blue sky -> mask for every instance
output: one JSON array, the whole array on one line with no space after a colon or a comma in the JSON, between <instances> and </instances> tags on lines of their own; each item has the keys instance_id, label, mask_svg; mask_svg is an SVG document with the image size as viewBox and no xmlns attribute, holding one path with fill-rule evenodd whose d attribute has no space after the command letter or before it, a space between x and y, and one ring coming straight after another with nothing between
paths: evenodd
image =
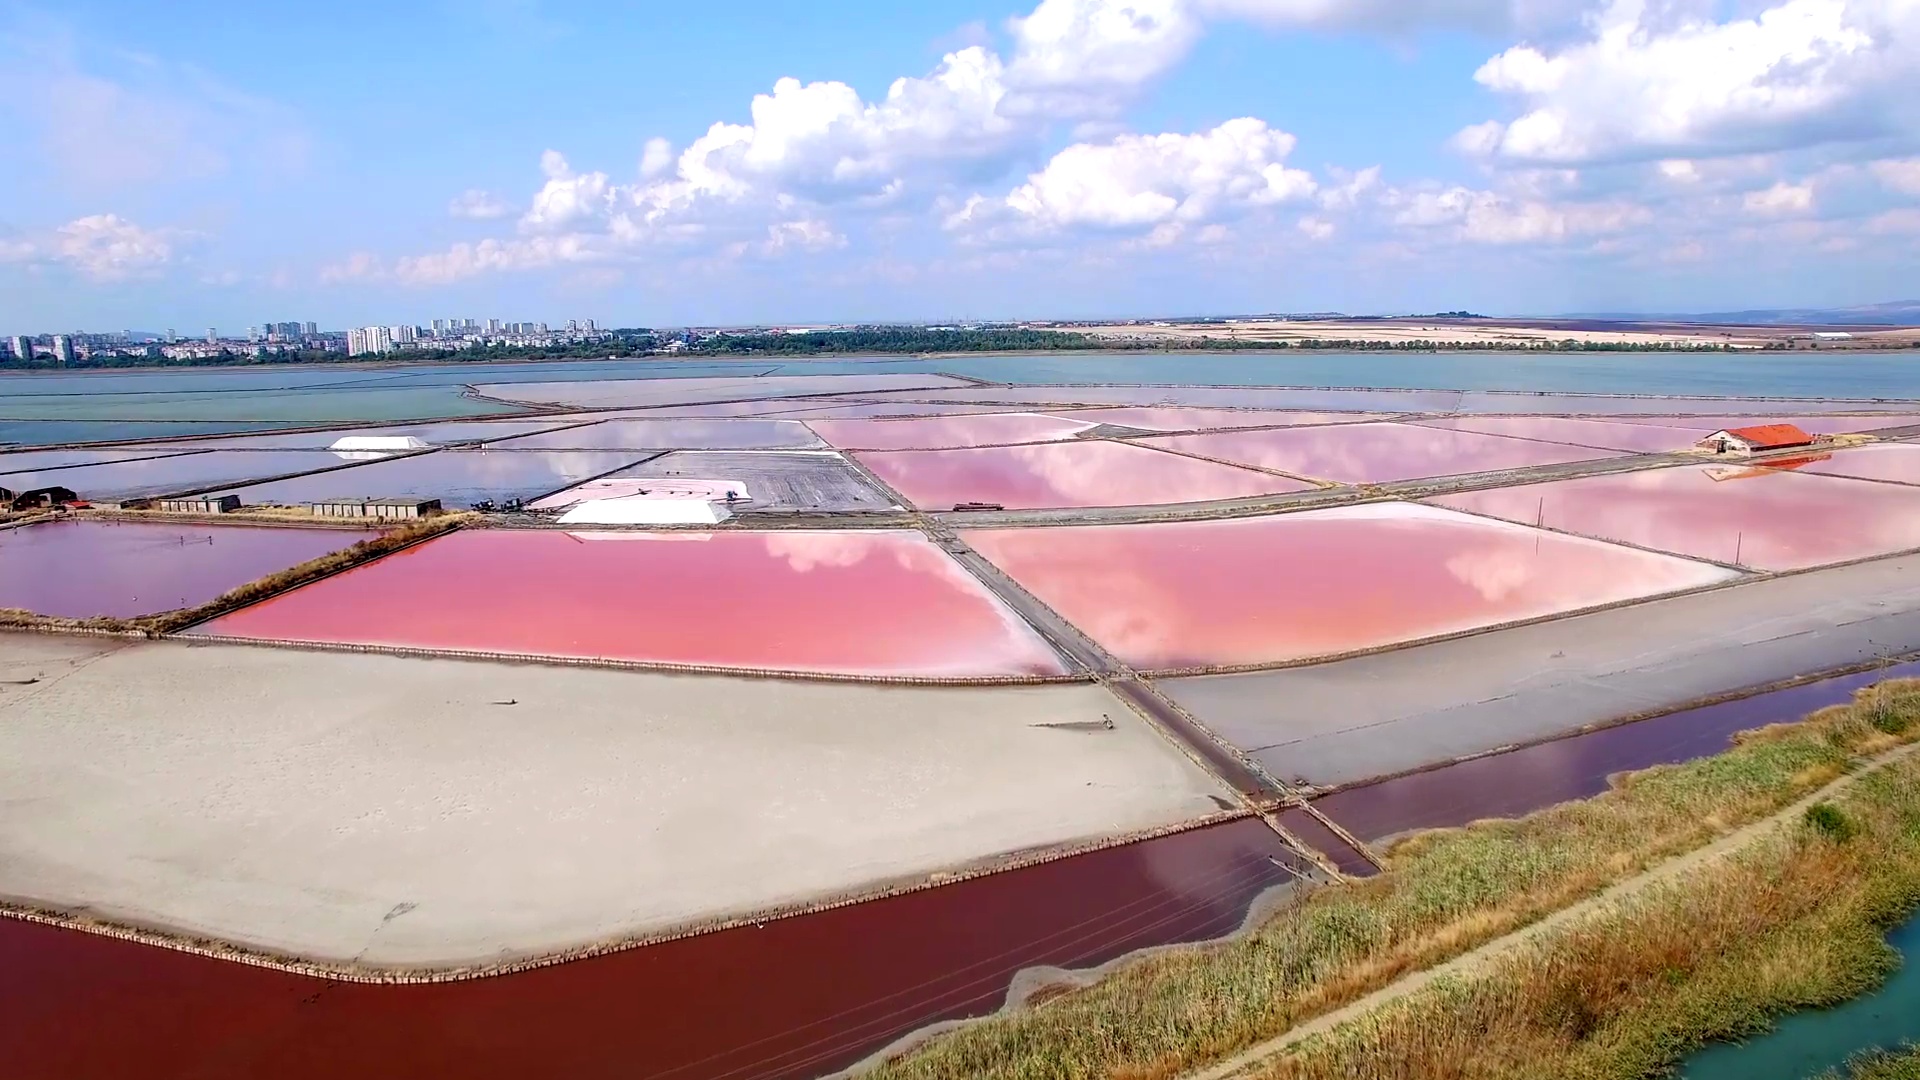
<instances>
[{"instance_id":1,"label":"blue sky","mask_svg":"<svg viewBox=\"0 0 1920 1080\"><path fill-rule=\"evenodd\" d=\"M806 6L746 0L700 7L606 0L436 0L295 5L81 0L35 7L0 2L0 140L15 150L0 177L0 331L229 327L292 318L339 326L460 316L647 324L1141 315L1337 309L1374 314L1462 307L1503 313L1837 305L1907 298L1920 291L1920 0L1044 0L1001 6L951 0Z\"/></svg>"}]
</instances>

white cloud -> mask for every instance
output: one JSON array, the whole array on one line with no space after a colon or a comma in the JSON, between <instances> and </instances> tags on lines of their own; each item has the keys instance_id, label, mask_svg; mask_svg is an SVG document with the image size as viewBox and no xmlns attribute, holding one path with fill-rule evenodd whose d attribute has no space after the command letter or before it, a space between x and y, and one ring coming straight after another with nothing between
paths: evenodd
<instances>
[{"instance_id":1,"label":"white cloud","mask_svg":"<svg viewBox=\"0 0 1920 1080\"><path fill-rule=\"evenodd\" d=\"M778 223L769 226L767 247L770 252L775 252L796 249L816 251L847 246L847 238L822 221L806 219Z\"/></svg>"},{"instance_id":2,"label":"white cloud","mask_svg":"<svg viewBox=\"0 0 1920 1080\"><path fill-rule=\"evenodd\" d=\"M1920 234L1920 209L1910 208L1902 208L1885 212L1876 216L1868 223L1867 232L1876 235L1907 235Z\"/></svg>"},{"instance_id":3,"label":"white cloud","mask_svg":"<svg viewBox=\"0 0 1920 1080\"><path fill-rule=\"evenodd\" d=\"M1902 160L1885 160L1873 162L1870 169L1875 178L1887 189L1904 194L1920 196L1920 158L1909 158Z\"/></svg>"},{"instance_id":4,"label":"white cloud","mask_svg":"<svg viewBox=\"0 0 1920 1080\"><path fill-rule=\"evenodd\" d=\"M1309 216L1298 219L1297 226L1298 230L1310 239L1317 241L1323 241L1331 238L1337 230L1335 225L1331 222L1322 218Z\"/></svg>"},{"instance_id":5,"label":"white cloud","mask_svg":"<svg viewBox=\"0 0 1920 1080\"><path fill-rule=\"evenodd\" d=\"M643 179L655 179L665 174L673 167L674 161L673 145L668 139L661 137L650 138L645 144L640 164L640 174Z\"/></svg>"},{"instance_id":6,"label":"white cloud","mask_svg":"<svg viewBox=\"0 0 1920 1080\"><path fill-rule=\"evenodd\" d=\"M505 217L513 211L511 207L503 198L481 189L470 189L453 198L448 205L448 212L452 217L479 220L489 220Z\"/></svg>"},{"instance_id":7,"label":"white cloud","mask_svg":"<svg viewBox=\"0 0 1920 1080\"><path fill-rule=\"evenodd\" d=\"M1524 112L1510 122L1478 125L1456 136L1456 146L1510 161L1569 163L1647 158L1697 157L1867 138L1914 126L1902 87L1920 75L1920 0L1785 0L1749 18L1720 22L1652 0L1612 0L1590 19L1590 39L1555 52L1520 44L1490 59L1476 74L1477 82L1523 103Z\"/></svg>"},{"instance_id":8,"label":"white cloud","mask_svg":"<svg viewBox=\"0 0 1920 1080\"><path fill-rule=\"evenodd\" d=\"M172 261L175 254L170 231L146 229L110 213L82 217L57 228L50 253L96 281L115 281L151 272Z\"/></svg>"},{"instance_id":9,"label":"white cloud","mask_svg":"<svg viewBox=\"0 0 1920 1080\"><path fill-rule=\"evenodd\" d=\"M1239 118L1198 134L1125 135L1103 144L1077 144L1064 149L1001 201L1005 214L1043 230L1083 227L1111 229L1150 229L1157 226L1198 224L1250 208L1305 199L1318 189L1311 175L1283 164L1295 145L1294 137L1253 118ZM960 224L978 214L983 204L975 203Z\"/></svg>"},{"instance_id":10,"label":"white cloud","mask_svg":"<svg viewBox=\"0 0 1920 1080\"><path fill-rule=\"evenodd\" d=\"M555 232L577 227L585 222L609 217L616 199L616 192L607 174L600 172L575 174L563 154L549 149L542 156L542 170L548 178L521 219L521 227L526 231Z\"/></svg>"},{"instance_id":11,"label":"white cloud","mask_svg":"<svg viewBox=\"0 0 1920 1080\"><path fill-rule=\"evenodd\" d=\"M1030 15L1009 21L1017 47L1006 77L1014 92L1006 108L1013 115L1037 114L1058 119L1112 114L1143 84L1164 73L1183 59L1203 30L1188 0L1043 0Z\"/></svg>"},{"instance_id":12,"label":"white cloud","mask_svg":"<svg viewBox=\"0 0 1920 1080\"><path fill-rule=\"evenodd\" d=\"M1766 189L1750 192L1744 197L1743 206L1748 212L1766 215L1778 215L1807 212L1814 207L1814 189L1812 183L1792 184L1780 180Z\"/></svg>"},{"instance_id":13,"label":"white cloud","mask_svg":"<svg viewBox=\"0 0 1920 1080\"><path fill-rule=\"evenodd\" d=\"M1462 28L1487 33L1532 33L1557 27L1574 18L1585 8L1584 0L1195 0L1200 12L1218 18L1240 18L1282 28L1363 29L1399 35L1424 27Z\"/></svg>"},{"instance_id":14,"label":"white cloud","mask_svg":"<svg viewBox=\"0 0 1920 1080\"><path fill-rule=\"evenodd\" d=\"M460 242L445 252L399 258L391 270L392 278L402 284L418 286L441 285L490 272L517 271L591 260L596 256L589 241L581 236L536 237L506 241L488 239L472 244Z\"/></svg>"},{"instance_id":15,"label":"white cloud","mask_svg":"<svg viewBox=\"0 0 1920 1080\"><path fill-rule=\"evenodd\" d=\"M1626 202L1557 202L1518 198L1503 193L1455 186L1448 189L1389 193L1386 201L1393 210L1393 224L1418 230L1445 229L1454 238L1472 243L1501 245L1560 241L1576 237L1619 232L1652 219L1650 210Z\"/></svg>"}]
</instances>

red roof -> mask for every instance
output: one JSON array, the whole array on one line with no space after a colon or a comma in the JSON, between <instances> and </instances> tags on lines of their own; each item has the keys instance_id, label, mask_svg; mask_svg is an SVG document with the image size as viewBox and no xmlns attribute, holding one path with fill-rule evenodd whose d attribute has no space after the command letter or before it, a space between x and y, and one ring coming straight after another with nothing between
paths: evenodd
<instances>
[{"instance_id":1,"label":"red roof","mask_svg":"<svg viewBox=\"0 0 1920 1080\"><path fill-rule=\"evenodd\" d=\"M1814 441L1814 437L1796 425L1783 423L1728 429L1727 433L1762 449L1808 445Z\"/></svg>"}]
</instances>

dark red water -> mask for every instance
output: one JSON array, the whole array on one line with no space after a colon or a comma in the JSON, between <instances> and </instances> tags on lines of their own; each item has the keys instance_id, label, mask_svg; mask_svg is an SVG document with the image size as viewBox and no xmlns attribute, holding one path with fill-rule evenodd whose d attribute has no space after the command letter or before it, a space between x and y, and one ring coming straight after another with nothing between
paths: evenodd
<instances>
[{"instance_id":1,"label":"dark red water","mask_svg":"<svg viewBox=\"0 0 1920 1080\"><path fill-rule=\"evenodd\" d=\"M1847 701L1856 689L1893 677L1920 675L1920 663L1906 663L1667 715L1339 792L1314 801L1316 808L1363 840L1370 841L1415 829L1451 827L1486 818L1519 816L1561 802L1590 797L1605 790L1610 774L1695 759L1725 750L1734 734L1769 724L1797 720L1816 710Z\"/></svg>"},{"instance_id":2,"label":"dark red water","mask_svg":"<svg viewBox=\"0 0 1920 1080\"><path fill-rule=\"evenodd\" d=\"M1343 873L1353 877L1368 877L1378 872L1377 867L1307 811L1296 808L1284 811L1278 817L1281 825L1302 841L1326 856Z\"/></svg>"},{"instance_id":3,"label":"dark red water","mask_svg":"<svg viewBox=\"0 0 1920 1080\"><path fill-rule=\"evenodd\" d=\"M0 1075L12 1080L154 1077L394 1078L595 1077L706 1080L816 1076L841 1068L932 1022L990 1012L1002 1004L1012 974L1036 964L1087 967L1150 945L1215 938L1237 927L1255 895L1290 878L1279 839L1259 821L1245 820L881 901L492 979L426 986L341 985L0 917Z\"/></svg>"}]
</instances>

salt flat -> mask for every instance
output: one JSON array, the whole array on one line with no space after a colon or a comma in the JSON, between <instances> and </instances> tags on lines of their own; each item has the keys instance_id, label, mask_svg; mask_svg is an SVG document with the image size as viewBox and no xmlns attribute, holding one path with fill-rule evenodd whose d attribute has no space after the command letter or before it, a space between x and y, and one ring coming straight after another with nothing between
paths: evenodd
<instances>
[{"instance_id":1,"label":"salt flat","mask_svg":"<svg viewBox=\"0 0 1920 1080\"><path fill-rule=\"evenodd\" d=\"M1338 662L1258 673L1160 681L1161 689L1282 778L1332 786L1354 783L1508 745L1563 735L1593 724L1685 704L1701 698L1920 648L1920 556L1908 556L1756 582Z\"/></svg>"},{"instance_id":2,"label":"salt flat","mask_svg":"<svg viewBox=\"0 0 1920 1080\"><path fill-rule=\"evenodd\" d=\"M815 684L207 645L0 635L0 676L41 681L0 690L0 897L328 961L402 967L458 966L539 954L852 892L1029 849L1152 828L1216 812L1226 791L1095 686L947 689Z\"/></svg>"}]
</instances>

